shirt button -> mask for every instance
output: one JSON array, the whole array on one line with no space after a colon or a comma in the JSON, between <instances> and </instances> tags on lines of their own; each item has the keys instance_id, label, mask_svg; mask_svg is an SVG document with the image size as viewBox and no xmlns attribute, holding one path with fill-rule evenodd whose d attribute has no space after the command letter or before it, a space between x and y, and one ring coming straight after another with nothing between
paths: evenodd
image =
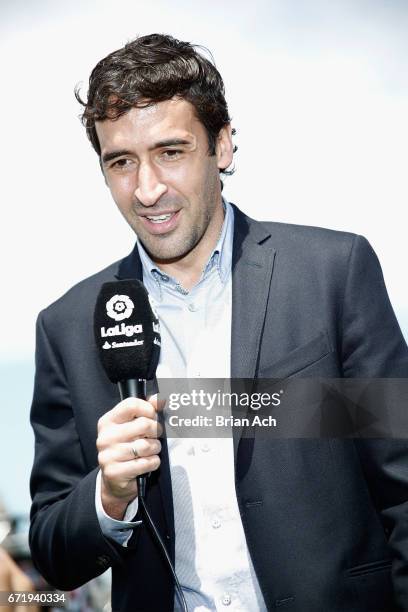
<instances>
[{"instance_id":1,"label":"shirt button","mask_svg":"<svg viewBox=\"0 0 408 612\"><path fill-rule=\"evenodd\" d=\"M188 310L191 312L195 312L197 309L197 308L194 303L190 303L188 306Z\"/></svg>"},{"instance_id":2,"label":"shirt button","mask_svg":"<svg viewBox=\"0 0 408 612\"><path fill-rule=\"evenodd\" d=\"M219 519L213 519L212 523L212 527L215 529L218 529L221 525L221 523Z\"/></svg>"},{"instance_id":3,"label":"shirt button","mask_svg":"<svg viewBox=\"0 0 408 612\"><path fill-rule=\"evenodd\" d=\"M226 606L230 605L231 603L231 599L230 595L225 593L222 598L222 604Z\"/></svg>"}]
</instances>

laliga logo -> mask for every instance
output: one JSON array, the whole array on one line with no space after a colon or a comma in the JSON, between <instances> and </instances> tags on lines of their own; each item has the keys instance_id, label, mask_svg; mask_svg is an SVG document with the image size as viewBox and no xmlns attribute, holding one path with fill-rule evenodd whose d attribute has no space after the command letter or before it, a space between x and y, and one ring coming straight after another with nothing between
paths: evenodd
<instances>
[{"instance_id":1,"label":"laliga logo","mask_svg":"<svg viewBox=\"0 0 408 612\"><path fill-rule=\"evenodd\" d=\"M134 305L132 301L128 296L124 295L114 295L106 304L106 311L108 316L116 321L121 321L130 317L134 309Z\"/></svg>"}]
</instances>

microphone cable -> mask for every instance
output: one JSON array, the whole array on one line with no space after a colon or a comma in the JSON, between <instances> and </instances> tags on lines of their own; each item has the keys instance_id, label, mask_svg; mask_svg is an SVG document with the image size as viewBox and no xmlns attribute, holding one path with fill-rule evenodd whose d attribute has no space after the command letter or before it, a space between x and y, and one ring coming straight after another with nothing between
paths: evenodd
<instances>
[{"instance_id":1,"label":"microphone cable","mask_svg":"<svg viewBox=\"0 0 408 612\"><path fill-rule=\"evenodd\" d=\"M183 612L188 612L188 609L185 598L174 567L171 560L166 547L154 522L147 508L145 499L146 493L147 477L151 473L138 475L136 478L138 489L138 499L142 515L146 522L163 555L173 577L177 595L181 604ZM119 391L121 400L131 396L145 400L147 399L146 388L146 380L142 379L125 381L118 383Z\"/></svg>"},{"instance_id":2,"label":"microphone cable","mask_svg":"<svg viewBox=\"0 0 408 612\"><path fill-rule=\"evenodd\" d=\"M137 476L138 492L138 497L143 516L146 520L156 541L164 556L173 577L176 588L176 592L182 607L183 612L188 612L187 604L176 573L166 547L151 517L145 502L146 476Z\"/></svg>"}]
</instances>

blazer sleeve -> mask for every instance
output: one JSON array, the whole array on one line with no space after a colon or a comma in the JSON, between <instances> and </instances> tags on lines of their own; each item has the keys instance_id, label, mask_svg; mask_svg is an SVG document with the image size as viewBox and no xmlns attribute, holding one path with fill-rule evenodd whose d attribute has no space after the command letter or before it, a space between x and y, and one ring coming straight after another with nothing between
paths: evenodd
<instances>
[{"instance_id":1,"label":"blazer sleeve","mask_svg":"<svg viewBox=\"0 0 408 612\"><path fill-rule=\"evenodd\" d=\"M104 537L100 527L95 508L95 489L97 469L90 471L85 461L75 423L63 364L46 331L44 310L39 316L37 323L36 368L33 401L31 411L31 422L35 436L35 455L30 484L32 500L30 535L30 544L33 561L40 572L50 584L63 590L72 590L105 571L110 565L123 563L126 550Z\"/></svg>"},{"instance_id":2,"label":"blazer sleeve","mask_svg":"<svg viewBox=\"0 0 408 612\"><path fill-rule=\"evenodd\" d=\"M408 379L408 350L389 300L378 260L369 243L360 236L356 236L350 256L347 283L344 298L342 322L342 359L344 376L356 378L389 378ZM383 524L388 541L392 558L392 575L396 602L403 610L408 610L408 439L356 439L354 442L357 448L372 498ZM408 412L408 403L405 398L405 405L397 408ZM385 408L388 399L384 396Z\"/></svg>"},{"instance_id":3,"label":"blazer sleeve","mask_svg":"<svg viewBox=\"0 0 408 612\"><path fill-rule=\"evenodd\" d=\"M348 269L341 316L341 344L343 371L344 377L365 378L408 378L408 350L389 299L378 258L367 240L361 236L355 236L349 256Z\"/></svg>"}]
</instances>

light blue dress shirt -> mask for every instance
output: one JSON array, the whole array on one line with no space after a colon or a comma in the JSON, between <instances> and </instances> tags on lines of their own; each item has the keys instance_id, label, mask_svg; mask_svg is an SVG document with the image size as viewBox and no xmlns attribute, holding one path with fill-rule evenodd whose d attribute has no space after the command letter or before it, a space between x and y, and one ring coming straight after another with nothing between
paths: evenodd
<instances>
[{"instance_id":1,"label":"light blue dress shirt","mask_svg":"<svg viewBox=\"0 0 408 612\"><path fill-rule=\"evenodd\" d=\"M228 438L168 438L168 445L175 520L175 562L176 570L190 612L230 610L236 612L265 612L266 608L249 554L235 492L232 433ZM143 268L143 281L153 302L160 321L162 346L157 378L230 378L231 323L231 272L234 218L232 207L224 201L225 217L220 237L198 283L189 291L185 290L178 281L164 273L154 264L142 246L137 244ZM100 500L100 474L98 474L96 496L97 513L104 534L125 546L138 522L131 521L137 510L137 498L128 506L124 521L116 521L105 514ZM175 611L181 609L176 596Z\"/></svg>"}]
</instances>

